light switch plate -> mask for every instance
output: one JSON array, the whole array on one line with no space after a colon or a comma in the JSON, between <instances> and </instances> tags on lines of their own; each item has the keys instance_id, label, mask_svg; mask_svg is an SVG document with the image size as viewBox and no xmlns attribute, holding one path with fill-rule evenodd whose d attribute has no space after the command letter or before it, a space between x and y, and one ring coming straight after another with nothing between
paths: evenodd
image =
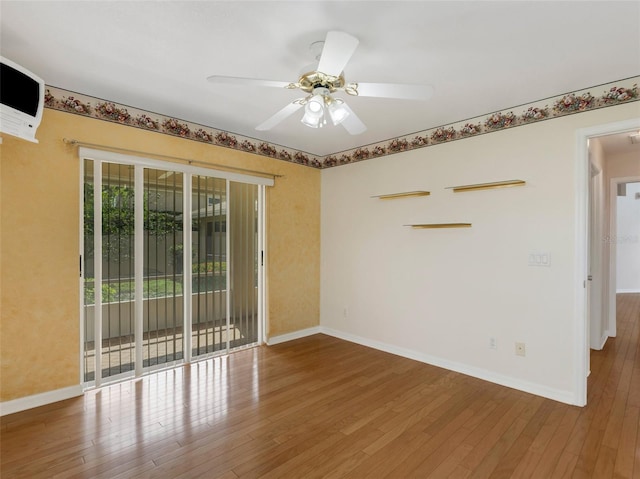
<instances>
[{"instance_id":1,"label":"light switch plate","mask_svg":"<svg viewBox=\"0 0 640 479\"><path fill-rule=\"evenodd\" d=\"M537 251L535 252L530 252L528 256L528 266L535 266L550 267L550 253L547 251Z\"/></svg>"}]
</instances>

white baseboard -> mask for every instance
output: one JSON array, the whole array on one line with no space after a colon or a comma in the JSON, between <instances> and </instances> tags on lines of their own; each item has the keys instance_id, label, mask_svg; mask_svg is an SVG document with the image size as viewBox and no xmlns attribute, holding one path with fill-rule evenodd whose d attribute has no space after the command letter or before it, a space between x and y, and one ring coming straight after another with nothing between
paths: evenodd
<instances>
[{"instance_id":1,"label":"white baseboard","mask_svg":"<svg viewBox=\"0 0 640 479\"><path fill-rule=\"evenodd\" d=\"M321 333L351 342L453 371L512 388L561 402L573 405L577 404L573 393L569 391L559 390L511 377L498 374L494 372L418 352L325 327L317 326L272 337L266 341L269 346ZM65 388L7 401L0 403L0 416L11 414L44 405L82 395L84 391L80 385Z\"/></svg>"},{"instance_id":2,"label":"white baseboard","mask_svg":"<svg viewBox=\"0 0 640 479\"><path fill-rule=\"evenodd\" d=\"M503 375L490 371L465 364L459 363L381 342L320 326L320 333L326 334L341 339L425 363L501 385L568 404L574 405L578 404L574 393L570 391L559 390L538 384Z\"/></svg>"},{"instance_id":3,"label":"white baseboard","mask_svg":"<svg viewBox=\"0 0 640 479\"><path fill-rule=\"evenodd\" d=\"M607 340L609 336L608 331L604 331L600 339L594 338L594 343L590 344L590 349L599 351L603 349Z\"/></svg>"},{"instance_id":4,"label":"white baseboard","mask_svg":"<svg viewBox=\"0 0 640 479\"><path fill-rule=\"evenodd\" d=\"M601 343L599 350L602 350L604 347L609 336L607 331L605 331L602 338Z\"/></svg>"},{"instance_id":5,"label":"white baseboard","mask_svg":"<svg viewBox=\"0 0 640 479\"><path fill-rule=\"evenodd\" d=\"M624 293L640 293L640 289L617 289L616 292L617 294Z\"/></svg>"},{"instance_id":6,"label":"white baseboard","mask_svg":"<svg viewBox=\"0 0 640 479\"><path fill-rule=\"evenodd\" d=\"M270 337L266 340L267 345L271 346L277 344L301 338L320 333L320 327L316 326L302 330L292 332L281 335Z\"/></svg>"},{"instance_id":7,"label":"white baseboard","mask_svg":"<svg viewBox=\"0 0 640 479\"><path fill-rule=\"evenodd\" d=\"M83 388L79 385L69 387L43 393L37 394L0 403L0 416L4 416L10 414L45 405L59 401L83 395Z\"/></svg>"}]
</instances>

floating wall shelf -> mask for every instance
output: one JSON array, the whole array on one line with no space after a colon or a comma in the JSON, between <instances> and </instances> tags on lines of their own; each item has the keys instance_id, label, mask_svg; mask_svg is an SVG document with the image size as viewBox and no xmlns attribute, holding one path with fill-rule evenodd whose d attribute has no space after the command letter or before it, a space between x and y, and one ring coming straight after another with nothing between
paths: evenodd
<instances>
[{"instance_id":1,"label":"floating wall shelf","mask_svg":"<svg viewBox=\"0 0 640 479\"><path fill-rule=\"evenodd\" d=\"M469 185L465 185L450 187L447 189L453 189L454 192L464 192L481 190L488 189L493 189L518 186L523 186L527 183L522 180L508 180L498 182L486 183Z\"/></svg>"},{"instance_id":2,"label":"floating wall shelf","mask_svg":"<svg viewBox=\"0 0 640 479\"><path fill-rule=\"evenodd\" d=\"M372 198L378 198L383 200L404 198L411 197L429 196L431 192L427 191L412 191L410 192L405 192L389 194L380 195L372 196Z\"/></svg>"},{"instance_id":3,"label":"floating wall shelf","mask_svg":"<svg viewBox=\"0 0 640 479\"><path fill-rule=\"evenodd\" d=\"M433 229L456 228L468 228L473 225L470 223L440 223L436 224L417 224L405 225L413 228L414 229Z\"/></svg>"}]
</instances>

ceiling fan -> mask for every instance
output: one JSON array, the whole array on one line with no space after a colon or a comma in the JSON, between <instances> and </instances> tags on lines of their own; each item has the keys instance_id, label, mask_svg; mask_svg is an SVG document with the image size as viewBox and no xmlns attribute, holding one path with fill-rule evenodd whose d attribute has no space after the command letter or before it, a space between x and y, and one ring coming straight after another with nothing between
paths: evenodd
<instances>
[{"instance_id":1,"label":"ceiling fan","mask_svg":"<svg viewBox=\"0 0 640 479\"><path fill-rule=\"evenodd\" d=\"M320 128L326 125L329 118L334 125L341 124L352 136L366 131L366 126L349 107L343 99L331 96L339 90L353 96L389 98L413 100L427 100L433 95L433 88L427 85L384 83L346 83L343 70L360 42L352 35L338 31L329 31L324 42L315 42L312 46L322 45L322 52L316 58L319 63L308 68L302 73L297 82L290 82L238 77L214 75L207 78L208 81L219 84L228 84L273 87L302 90L308 95L295 100L256 127L256 130L269 130L300 109L304 107L304 114L300 122L311 128Z\"/></svg>"}]
</instances>

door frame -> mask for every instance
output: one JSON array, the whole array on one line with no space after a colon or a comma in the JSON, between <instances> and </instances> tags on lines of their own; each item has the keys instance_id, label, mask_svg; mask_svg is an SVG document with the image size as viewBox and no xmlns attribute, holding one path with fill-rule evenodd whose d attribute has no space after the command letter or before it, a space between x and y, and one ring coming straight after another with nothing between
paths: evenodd
<instances>
[{"instance_id":1,"label":"door frame","mask_svg":"<svg viewBox=\"0 0 640 479\"><path fill-rule=\"evenodd\" d=\"M588 148L588 139L600 136L627 132L640 129L640 117L627 120L580 129L576 131L576 151L574 168L575 190L575 216L574 305L574 403L579 406L587 405L587 378L589 371L589 322L587 306L587 293L586 286L587 276L589 228L588 208L590 199L589 195L590 167Z\"/></svg>"},{"instance_id":2,"label":"door frame","mask_svg":"<svg viewBox=\"0 0 640 479\"><path fill-rule=\"evenodd\" d=\"M228 187L230 181L252 184L258 186L258 247L259 251L258 268L258 334L257 343L262 344L265 340L264 334L267 317L265 294L266 269L264 261L266 254L266 220L265 213L266 187L275 185L274 178L255 176L247 174L196 166L190 163L186 164L164 161L131 154L123 154L105 150L80 147L77 152L80 163L79 186L79 256L80 270L79 279L80 383L86 389L90 388L85 380L84 345L85 338L84 319L84 286L85 272L83 267L84 243L84 159L94 160L94 177L101 181L100 166L103 162L133 166L135 170L136 183L143 182L143 172L144 168L161 169L183 173L183 187L185 191L192 186L192 175L200 175L225 179ZM135 319L136 354L135 361L136 367L132 374L127 373L126 377L113 377L107 381L102 381L98 374L98 361L96 365L96 378L93 382L95 387L137 377L161 368L142 368L142 350L140 342L142 335L142 321ZM136 318L142 317L143 262L136 259L135 272L135 297ZM136 208L136 233L135 238L136 258L142 258L143 238L141 232L143 221L141 208ZM183 271L190 271L191 245L191 233L187 227L185 234L184 243L188 245L187 254L183 255ZM183 347L184 353L181 364L192 363L190 338L185 334ZM100 327L94 327L97 359L101 340L100 312L96 312L96 322ZM190 301L184 301L185 330L191 316ZM183 210L188 212L191 208L190 195L183 194ZM142 205L142 191L136 190L136 204ZM227 290L227 321L229 317L230 294ZM95 195L98 209L101 210L101 195ZM96 234L100 234L100 222L96 219ZM102 286L98 277L95 285L98 292ZM101 251L98 247L95 254L96 258L102 257ZM229 257L229 241L227 236L227 257ZM189 286L184 293L191 295L191 290ZM99 265L95 274L101 273ZM196 360L207 360L209 356ZM96 311L100 305L98 300ZM96 261L97 266L102 261ZM189 274L186 280L190 282Z\"/></svg>"},{"instance_id":3,"label":"door frame","mask_svg":"<svg viewBox=\"0 0 640 479\"><path fill-rule=\"evenodd\" d=\"M591 148L589 144L590 175L589 182L589 208L588 212L589 224L589 230L587 246L589 252L588 256L587 273L592 279L586 283L587 305L587 312L589 328L588 333L590 349L602 349L595 346L601 338L594 338L593 329L594 322L600 324L602 320L604 295L604 289L602 281L604 274L602 270L602 250L599 243L594 240L602 230L602 220L603 212L599 200L603 199L604 192L602 188L596 188L598 178L605 173L593 161ZM601 307L594 309L594 304Z\"/></svg>"}]
</instances>

